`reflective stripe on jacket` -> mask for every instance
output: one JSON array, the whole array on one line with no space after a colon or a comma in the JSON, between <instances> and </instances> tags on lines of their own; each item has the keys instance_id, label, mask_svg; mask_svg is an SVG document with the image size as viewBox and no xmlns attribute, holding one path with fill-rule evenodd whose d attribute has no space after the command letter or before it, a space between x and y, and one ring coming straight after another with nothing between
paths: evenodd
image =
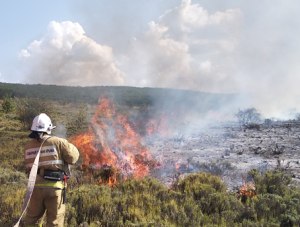
<instances>
[{"instance_id":1,"label":"reflective stripe on jacket","mask_svg":"<svg viewBox=\"0 0 300 227\"><path fill-rule=\"evenodd\" d=\"M65 186L63 182L61 181L48 181L46 182L41 183L37 183L36 182L35 187L52 187L58 189L63 189Z\"/></svg>"},{"instance_id":2,"label":"reflective stripe on jacket","mask_svg":"<svg viewBox=\"0 0 300 227\"><path fill-rule=\"evenodd\" d=\"M40 157L39 162L39 169L50 170L61 170L66 171L68 164L75 164L79 157L79 152L76 147L65 139L53 136L47 139L43 145L41 149ZM30 169L33 164L35 158L37 154L41 144L41 142L36 140L37 139L32 139L25 147L25 162L26 168ZM58 182L46 180L41 176L37 175L35 187L44 187L63 188L63 182Z\"/></svg>"}]
</instances>

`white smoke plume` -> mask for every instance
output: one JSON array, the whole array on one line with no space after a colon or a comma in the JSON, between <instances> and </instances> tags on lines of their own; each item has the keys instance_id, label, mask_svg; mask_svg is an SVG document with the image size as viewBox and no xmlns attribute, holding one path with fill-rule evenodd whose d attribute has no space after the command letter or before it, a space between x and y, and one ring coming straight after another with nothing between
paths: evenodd
<instances>
[{"instance_id":1,"label":"white smoke plume","mask_svg":"<svg viewBox=\"0 0 300 227\"><path fill-rule=\"evenodd\" d=\"M33 83L38 83L62 85L82 86L111 85L109 84L121 85L125 82L123 74L116 65L116 61L113 55L112 48L108 46L98 44L90 38L86 36L84 31L80 24L68 21L60 22L52 21L49 24L47 33L39 40L35 40L25 49L21 51L20 56L25 64L25 70L26 82Z\"/></svg>"},{"instance_id":2,"label":"white smoke plume","mask_svg":"<svg viewBox=\"0 0 300 227\"><path fill-rule=\"evenodd\" d=\"M136 75L137 83L157 87L168 87L197 90L215 92L232 92L237 90L233 73L232 75L235 49L237 45L237 41L234 33L227 31L228 27L232 32L238 28L241 12L237 9L233 9L210 14L198 4L192 4L191 1L184 0L180 6L168 11L159 18L157 22L151 21L147 32L133 42L132 47L133 52L130 59L134 59L136 63L138 59L142 66L126 70L132 75ZM143 75L140 80L137 75Z\"/></svg>"}]
</instances>

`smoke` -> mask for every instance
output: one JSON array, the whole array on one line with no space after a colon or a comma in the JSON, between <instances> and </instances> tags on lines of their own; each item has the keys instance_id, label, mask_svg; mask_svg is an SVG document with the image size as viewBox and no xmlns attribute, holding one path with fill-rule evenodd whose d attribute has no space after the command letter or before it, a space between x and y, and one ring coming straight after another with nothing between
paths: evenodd
<instances>
[{"instance_id":1,"label":"smoke","mask_svg":"<svg viewBox=\"0 0 300 227\"><path fill-rule=\"evenodd\" d=\"M67 136L67 130L64 124L59 123L56 127L54 131L53 130L53 134L56 134L54 135L64 138L68 137Z\"/></svg>"},{"instance_id":2,"label":"smoke","mask_svg":"<svg viewBox=\"0 0 300 227\"><path fill-rule=\"evenodd\" d=\"M116 61L113 55L112 48L108 46L98 44L90 38L86 36L84 31L80 24L68 21L60 22L53 21L49 23L47 33L39 40L35 40L25 49L21 51L20 56L24 63L24 71L27 83L38 83L64 85L83 86L110 85L110 84L121 85L124 83L124 75L116 65Z\"/></svg>"},{"instance_id":3,"label":"smoke","mask_svg":"<svg viewBox=\"0 0 300 227\"><path fill-rule=\"evenodd\" d=\"M164 2L164 6L169 6L159 16L155 15L151 18L150 12L155 10L154 3L147 2L147 8L152 9L143 16L142 3L135 1L131 4L120 3L122 7L117 7L112 1L105 6L96 1L92 1L91 5L77 9L83 18L80 23L88 28L88 36L80 24L69 21L61 22L51 21L45 35L38 40L33 41L27 48L21 51L20 56L24 63L25 82L32 83L42 83L66 85L119 85L173 88L222 93L237 93L242 94L240 102L235 104L241 108L256 107L265 117L285 117L290 110L299 111L300 107L298 100L300 93L298 86L300 68L297 61L299 54L299 43L296 29L299 25L299 5L295 0L284 3L278 0L261 2L253 1L229 1L225 3L213 1L203 1L201 6L197 0L183 0L176 6L167 5L170 1Z\"/></svg>"},{"instance_id":4,"label":"smoke","mask_svg":"<svg viewBox=\"0 0 300 227\"><path fill-rule=\"evenodd\" d=\"M197 4L192 4L191 1L183 1L181 5L164 13L158 20L149 22L147 31L142 35L133 41L130 56L130 60L137 62L138 58L141 67L126 68L126 72L136 79L136 83L145 86L178 88L214 92L231 92L236 90L234 77L230 72L233 60L227 56L234 52L235 42L235 38L232 34L227 32L225 28L230 26L233 30L238 28L238 21L241 16L240 10L228 10L211 14Z\"/></svg>"}]
</instances>

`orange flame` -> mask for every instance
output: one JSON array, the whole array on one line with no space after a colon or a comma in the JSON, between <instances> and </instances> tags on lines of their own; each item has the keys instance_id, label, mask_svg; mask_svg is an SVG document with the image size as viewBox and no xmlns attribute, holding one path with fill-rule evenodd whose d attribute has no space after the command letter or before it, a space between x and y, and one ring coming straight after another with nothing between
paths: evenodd
<instances>
[{"instance_id":1,"label":"orange flame","mask_svg":"<svg viewBox=\"0 0 300 227\"><path fill-rule=\"evenodd\" d=\"M76 136L71 139L74 144L81 151L83 159L83 166L92 166L97 168L101 168L105 166L110 166L120 171L124 178L131 177L140 178L148 175L150 170L149 168L154 162L149 152L146 147L142 145L140 136L131 125L127 117L117 113L111 101L105 97L99 100L99 104L92 119L88 132ZM116 183L116 177L113 177L108 180L108 185L112 185Z\"/></svg>"},{"instance_id":2,"label":"orange flame","mask_svg":"<svg viewBox=\"0 0 300 227\"><path fill-rule=\"evenodd\" d=\"M249 183L244 182L242 186L238 189L238 196L244 204L249 199L251 199L256 196L256 188L254 182L247 182Z\"/></svg>"}]
</instances>

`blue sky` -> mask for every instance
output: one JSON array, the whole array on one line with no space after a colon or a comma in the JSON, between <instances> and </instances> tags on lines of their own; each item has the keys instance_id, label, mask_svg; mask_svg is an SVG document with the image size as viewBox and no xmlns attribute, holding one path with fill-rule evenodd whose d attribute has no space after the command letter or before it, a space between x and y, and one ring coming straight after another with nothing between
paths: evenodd
<instances>
[{"instance_id":1,"label":"blue sky","mask_svg":"<svg viewBox=\"0 0 300 227\"><path fill-rule=\"evenodd\" d=\"M20 1L0 1L1 18L0 23L1 32L0 41L0 82L35 83L77 86L111 85L147 87L169 87L214 92L239 92L251 93L251 104L271 113L283 106L287 109L300 108L298 102L300 95L298 87L300 80L300 67L298 61L300 54L300 44L298 40L300 29L300 5L297 0L282 1L278 0L229 1L213 0L90 0L41 1L35 0Z\"/></svg>"},{"instance_id":2,"label":"blue sky","mask_svg":"<svg viewBox=\"0 0 300 227\"><path fill-rule=\"evenodd\" d=\"M1 16L0 25L1 30L0 43L1 52L0 57L0 71L2 75L0 78L0 82L8 82L19 81L15 74L18 63L18 54L20 50L24 48L35 39L42 35L42 34L46 29L50 20L68 20L72 19L72 14L68 6L67 1L60 1L56 0L50 1L40 1L36 0L22 1L10 0L12 1L0 1L0 12Z\"/></svg>"}]
</instances>

